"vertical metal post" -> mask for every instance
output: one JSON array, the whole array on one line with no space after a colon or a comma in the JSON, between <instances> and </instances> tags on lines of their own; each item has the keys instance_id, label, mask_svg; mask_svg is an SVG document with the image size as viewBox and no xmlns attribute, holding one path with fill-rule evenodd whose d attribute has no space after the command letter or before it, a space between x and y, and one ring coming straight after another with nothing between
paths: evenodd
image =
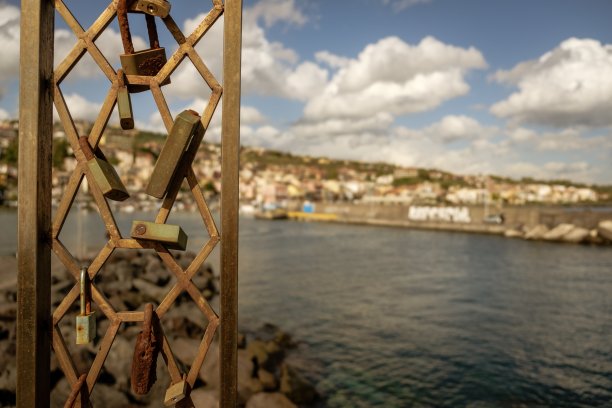
<instances>
[{"instance_id":1,"label":"vertical metal post","mask_svg":"<svg viewBox=\"0 0 612 408\"><path fill-rule=\"evenodd\" d=\"M18 289L17 312L17 408L49 407L50 383L50 345L51 323L50 288L50 251L46 242L51 218L52 85L53 65L53 51L54 11L51 0L21 0L20 81L18 205Z\"/></svg>"},{"instance_id":2,"label":"vertical metal post","mask_svg":"<svg viewBox=\"0 0 612 408\"><path fill-rule=\"evenodd\" d=\"M221 381L220 406L224 408L235 408L237 404L237 347L238 293L238 197L240 138L240 107L242 11L242 0L226 0L224 14L224 41L222 127L222 176L221 199L221 292L220 307L221 321L220 325L221 355L220 375Z\"/></svg>"}]
</instances>

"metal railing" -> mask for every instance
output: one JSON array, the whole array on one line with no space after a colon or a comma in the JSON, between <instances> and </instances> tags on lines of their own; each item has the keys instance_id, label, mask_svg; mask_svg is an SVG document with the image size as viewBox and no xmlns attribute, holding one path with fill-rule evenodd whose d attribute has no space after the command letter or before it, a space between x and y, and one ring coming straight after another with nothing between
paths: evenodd
<instances>
[{"instance_id":1,"label":"metal railing","mask_svg":"<svg viewBox=\"0 0 612 408\"><path fill-rule=\"evenodd\" d=\"M220 403L223 408L236 406L238 230L238 177L239 155L240 72L242 0L213 0L211 10L193 32L185 36L170 15L161 19L178 44L178 48L155 77L127 75L127 85L148 85L166 128L170 132L174 121L160 87L184 59L189 59L212 91L201 117L202 125L207 128L223 93L222 146L221 236L217 229L191 164L202 139L190 144L182 170L209 235L208 240L188 267L184 270L162 243L122 237L115 221L112 210L87 166L87 160L79 145L79 135L61 90L60 85L85 53L89 53L111 85L88 137L89 145L96 150L117 101L118 74L94 42L117 15L117 0L111 2L86 31L62 0L22 0L20 82L18 252L17 407L49 407L50 391L50 353L52 349L70 385L74 386L82 374L86 374L86 392L91 393L122 323L144 321L144 311L116 311L95 284L91 284L92 300L110 323L98 346L98 352L86 373L78 373L58 324L79 297L80 264L60 240L60 233L82 182L86 177L109 238L87 269L92 283L115 249L151 249L158 254L168 271L176 277L176 282L155 311L161 319L181 293L187 293L209 322L188 373L181 373L168 338L163 334L161 353L173 383L181 381L185 374L187 383L193 387L215 333L220 325ZM72 173L53 219L51 209L52 108L54 104L78 164ZM220 240L221 244L220 318L191 279ZM224 85L219 83L193 47L224 14ZM75 279L74 286L53 312L50 299L51 281L50 255L51 250ZM76 43L65 58L53 69L54 14L56 10L76 36ZM155 219L155 223L166 223L184 178L178 177L172 184ZM189 396L181 406L193 406Z\"/></svg>"}]
</instances>

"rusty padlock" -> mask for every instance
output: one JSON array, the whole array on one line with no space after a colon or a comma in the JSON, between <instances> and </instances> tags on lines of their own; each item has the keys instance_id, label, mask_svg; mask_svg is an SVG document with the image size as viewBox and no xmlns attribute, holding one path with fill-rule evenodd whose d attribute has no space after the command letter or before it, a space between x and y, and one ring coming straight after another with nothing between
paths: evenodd
<instances>
[{"instance_id":1,"label":"rusty padlock","mask_svg":"<svg viewBox=\"0 0 612 408\"><path fill-rule=\"evenodd\" d=\"M117 103L119 116L120 120L120 124L121 128L125 130L129 130L134 128L134 120L130 94L126 84L125 74L122 68L117 71L118 86L117 95Z\"/></svg>"},{"instance_id":2,"label":"rusty padlock","mask_svg":"<svg viewBox=\"0 0 612 408\"><path fill-rule=\"evenodd\" d=\"M153 305L149 303L145 305L143 327L136 340L136 344L133 356L131 378L131 387L133 392L138 395L143 395L148 393L156 380L157 357L161 347L162 341L160 331L158 328L159 323L153 309Z\"/></svg>"},{"instance_id":3,"label":"rusty padlock","mask_svg":"<svg viewBox=\"0 0 612 408\"><path fill-rule=\"evenodd\" d=\"M182 380L176 383L170 385L170 386L166 391L164 401L164 406L171 406L176 404L185 399L189 394L189 385L187 382L185 373L183 375Z\"/></svg>"},{"instance_id":4,"label":"rusty padlock","mask_svg":"<svg viewBox=\"0 0 612 408\"><path fill-rule=\"evenodd\" d=\"M96 323L95 312L91 312L91 303L89 275L86 267L82 267L80 274L80 313L76 318L76 344L87 344L93 341L96 336Z\"/></svg>"},{"instance_id":5,"label":"rusty padlock","mask_svg":"<svg viewBox=\"0 0 612 408\"><path fill-rule=\"evenodd\" d=\"M129 194L113 166L107 161L102 152L98 149L96 153L102 157L97 157L94 153L90 145L86 136L80 136L79 141L81 149L87 160L87 165L92 176L95 182L105 197L117 201L122 201L128 198Z\"/></svg>"},{"instance_id":6,"label":"rusty padlock","mask_svg":"<svg viewBox=\"0 0 612 408\"><path fill-rule=\"evenodd\" d=\"M200 117L195 111L189 110L185 110L178 115L175 120L170 133L163 147L157 160L148 185L146 191L147 194L157 198L163 198L166 194L175 176L178 177L177 170L182 164L181 160L184 154L189 147L192 139L199 139L204 131ZM181 174L180 177L185 176Z\"/></svg>"},{"instance_id":7,"label":"rusty padlock","mask_svg":"<svg viewBox=\"0 0 612 408\"><path fill-rule=\"evenodd\" d=\"M165 247L170 249L185 250L187 245L187 236L180 226L167 224L160 224L151 222L139 221L133 221L131 231L131 237L137 239L156 241L162 243Z\"/></svg>"},{"instance_id":8,"label":"rusty padlock","mask_svg":"<svg viewBox=\"0 0 612 408\"><path fill-rule=\"evenodd\" d=\"M165 18L169 14L171 7L170 3L165 0L137 0L130 3L129 7L129 11L134 12L139 12L162 18Z\"/></svg>"},{"instance_id":9,"label":"rusty padlock","mask_svg":"<svg viewBox=\"0 0 612 408\"><path fill-rule=\"evenodd\" d=\"M165 64L167 60L164 48L159 46L159 40L154 16L150 14L145 14L149 38L150 48L142 51L135 51L132 41L127 14L128 9L127 4L128 0L119 0L117 8L117 15L125 54L120 54L120 59L122 67L126 75L151 76L155 76ZM131 92L140 92L149 89L149 86L144 84L134 84L128 86ZM170 83L169 77L161 85Z\"/></svg>"}]
</instances>

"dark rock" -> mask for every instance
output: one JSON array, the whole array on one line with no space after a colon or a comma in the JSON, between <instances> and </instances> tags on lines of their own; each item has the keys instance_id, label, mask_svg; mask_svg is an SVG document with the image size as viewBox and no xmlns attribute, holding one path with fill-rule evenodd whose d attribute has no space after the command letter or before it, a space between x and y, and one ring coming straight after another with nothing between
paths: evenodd
<instances>
[{"instance_id":1,"label":"dark rock","mask_svg":"<svg viewBox=\"0 0 612 408\"><path fill-rule=\"evenodd\" d=\"M317 393L314 387L306 380L292 367L284 362L281 369L281 374L280 391L295 403L302 404L310 403L317 398Z\"/></svg>"},{"instance_id":2,"label":"dark rock","mask_svg":"<svg viewBox=\"0 0 612 408\"><path fill-rule=\"evenodd\" d=\"M100 384L98 383L95 387L92 394L91 399L93 406L98 407L127 407L131 406L127 395L116 388L105 384Z\"/></svg>"},{"instance_id":3,"label":"dark rock","mask_svg":"<svg viewBox=\"0 0 612 408\"><path fill-rule=\"evenodd\" d=\"M278 385L275 375L264 369L258 369L258 376L264 391L273 391L277 389Z\"/></svg>"},{"instance_id":4,"label":"dark rock","mask_svg":"<svg viewBox=\"0 0 612 408\"><path fill-rule=\"evenodd\" d=\"M242 333L238 333L237 343L237 347L240 349L245 349L246 347L246 335Z\"/></svg>"},{"instance_id":5,"label":"dark rock","mask_svg":"<svg viewBox=\"0 0 612 408\"><path fill-rule=\"evenodd\" d=\"M142 296L144 302L153 301L159 303L163 300L167 293L169 292L170 288L164 287L160 287L149 282L139 278L135 278L133 281L133 286L138 289Z\"/></svg>"},{"instance_id":6,"label":"dark rock","mask_svg":"<svg viewBox=\"0 0 612 408\"><path fill-rule=\"evenodd\" d=\"M122 336L118 335L115 339L108 357L104 365L105 370L114 377L116 384L123 389L129 389L130 385L130 378L132 358L134 350L134 342L130 342Z\"/></svg>"},{"instance_id":7,"label":"dark rock","mask_svg":"<svg viewBox=\"0 0 612 408\"><path fill-rule=\"evenodd\" d=\"M246 350L250 358L256 363L258 367L266 367L268 362L269 356L266 347L267 344L263 341L259 340L252 340L247 346Z\"/></svg>"},{"instance_id":8,"label":"dark rock","mask_svg":"<svg viewBox=\"0 0 612 408\"><path fill-rule=\"evenodd\" d=\"M597 232L598 230L598 236L608 241L612 241L612 220L603 220L598 223Z\"/></svg>"},{"instance_id":9,"label":"dark rock","mask_svg":"<svg viewBox=\"0 0 612 408\"><path fill-rule=\"evenodd\" d=\"M212 388L219 389L219 350L217 341L213 341L211 344L206 357L199 374L200 379L209 387Z\"/></svg>"},{"instance_id":10,"label":"dark rock","mask_svg":"<svg viewBox=\"0 0 612 408\"><path fill-rule=\"evenodd\" d=\"M199 388L194 390L190 394L195 407L200 408L219 408L219 398L217 390L203 389Z\"/></svg>"},{"instance_id":11,"label":"dark rock","mask_svg":"<svg viewBox=\"0 0 612 408\"><path fill-rule=\"evenodd\" d=\"M193 339L180 337L171 342L171 346L175 356L184 364L187 366L191 366L197 355L198 349L200 344L200 340ZM206 357L208 359L208 352Z\"/></svg>"}]
</instances>

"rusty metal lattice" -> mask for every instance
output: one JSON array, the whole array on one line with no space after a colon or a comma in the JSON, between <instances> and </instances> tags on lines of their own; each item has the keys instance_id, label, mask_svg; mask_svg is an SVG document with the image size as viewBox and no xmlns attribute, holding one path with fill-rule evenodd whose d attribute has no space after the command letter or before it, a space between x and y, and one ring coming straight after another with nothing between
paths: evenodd
<instances>
[{"instance_id":1,"label":"rusty metal lattice","mask_svg":"<svg viewBox=\"0 0 612 408\"><path fill-rule=\"evenodd\" d=\"M117 16L117 0L111 2L88 29L84 29L63 0L44 2L39 1L22 5L22 13L35 12L41 20L23 24L40 24L32 28L41 28L39 40L48 32L49 19L53 15L44 9L51 2L78 40L68 54L53 71L50 89L37 89L31 93L39 98L38 107L44 105L45 92L51 93L53 101L78 164L70 176L63 195L49 229L48 237L44 239L75 280L75 284L51 315L51 344L60 366L71 386L77 383L80 376L59 327L60 323L79 296L79 281L80 265L58 237L85 176L108 234L109 239L94 259L88 269L91 285L92 300L110 322L109 326L98 345L98 351L86 374L87 391L91 394L122 323L144 321L143 311L116 311L93 281L115 249L151 249L157 253L169 272L175 276L176 281L155 311L161 320L180 294L187 293L208 322L194 360L186 374L181 372L167 337L163 334L161 353L173 384L181 381L185 374L187 382L192 389L220 322L220 318L191 280L220 240L220 236L193 169L192 164L204 135L192 142L178 171L183 173L210 237L188 267L183 269L164 245L157 242L136 240L122 236L109 205L88 167L86 157L79 144L79 135L59 85L87 52L112 84L88 137L89 145L96 150L116 103L119 84L117 73L94 42ZM170 15L161 19L179 46L155 77L127 75L127 85L147 85L150 89L165 126L169 133L173 124L173 119L162 91L161 86L187 57L212 91L201 117L202 126L207 129L224 90L194 48L224 12L225 6L222 0L212 0L212 9L189 36L185 36ZM221 404L225 407L235 404L235 357L236 289L236 276L230 273L225 281L222 270L221 306L229 305L227 327L222 332L222 350L228 351L222 359L221 375L226 389L221 391ZM239 120L236 109L239 105L240 28L228 31L226 17L224 67L227 77L236 85L230 96L233 105L227 107L234 122L228 126L224 118L223 130L238 135ZM226 266L237 273L237 223L234 205L229 205L222 222L232 243L222 250L222 269ZM227 178L223 175L223 182L226 199L237 200L237 161L238 138L221 147L229 157L222 162L223 170L231 169ZM166 223L183 181L182 176L174 179L155 219L155 223ZM18 353L23 366L33 363L27 358L25 338L35 336L37 328L22 324L21 339L18 339ZM46 265L20 265L20 282L25 282L27 273L40 277ZM18 401L28 401L23 392L31 375L23 372L18 380ZM229 1L235 24L241 25L241 0ZM228 40L237 43L231 51L239 66L226 70ZM47 130L41 125L37 132L24 133L25 136L42 139ZM20 230L20 255L32 249L42 251L38 243L31 248L21 244L22 235ZM28 168L23 172L39 173L43 167L38 156L35 170ZM41 191L31 192L39 199L48 193L46 184ZM36 407L41 400L40 388L44 394L45 385L36 388ZM49 116L44 106L36 115L40 118ZM194 406L189 396L180 407ZM45 202L38 214L48 216ZM31 378L41 375L38 364ZM20 305L20 310L27 310L26 299ZM34 230L47 222L43 218ZM36 304L37 310L45 310L43 305ZM27 116L22 107L21 118Z\"/></svg>"}]
</instances>

